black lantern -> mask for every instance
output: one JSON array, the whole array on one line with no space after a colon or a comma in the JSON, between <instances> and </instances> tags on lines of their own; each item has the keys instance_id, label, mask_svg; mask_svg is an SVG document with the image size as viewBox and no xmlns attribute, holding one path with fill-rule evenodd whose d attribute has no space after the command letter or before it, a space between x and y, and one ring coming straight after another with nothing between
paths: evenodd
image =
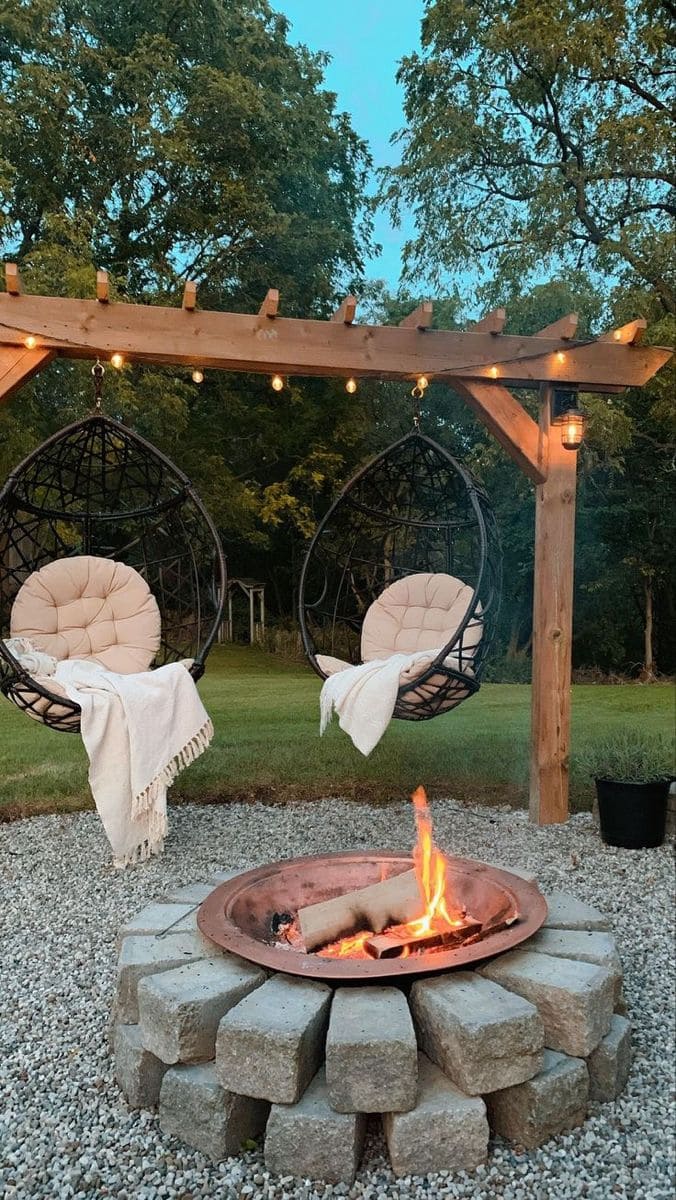
<instances>
[{"instance_id":1,"label":"black lantern","mask_svg":"<svg viewBox=\"0 0 676 1200\"><path fill-rule=\"evenodd\" d=\"M552 424L557 426L560 430L562 444L567 450L575 451L579 449L584 439L587 423L587 418L584 412L578 407L578 391L576 387L559 387L554 389L552 404Z\"/></svg>"}]
</instances>

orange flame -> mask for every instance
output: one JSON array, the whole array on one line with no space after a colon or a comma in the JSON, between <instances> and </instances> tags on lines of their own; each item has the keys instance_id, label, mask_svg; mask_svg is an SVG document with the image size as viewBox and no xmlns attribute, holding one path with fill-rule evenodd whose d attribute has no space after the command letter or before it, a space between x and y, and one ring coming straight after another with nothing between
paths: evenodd
<instances>
[{"instance_id":1,"label":"orange flame","mask_svg":"<svg viewBox=\"0 0 676 1200\"><path fill-rule=\"evenodd\" d=\"M432 819L424 787L418 787L411 797L413 802L417 835L413 856L417 880L424 911L421 916L405 924L390 927L389 932L405 934L412 938L421 938L432 933L441 933L462 925L465 914L461 907L453 905L447 873L447 859L434 843ZM332 958L369 958L363 944L373 936L373 931L366 930L343 938L324 947L317 953L321 956ZM409 957L412 948L406 947L400 957ZM381 879L385 877L384 869L381 865Z\"/></svg>"}]
</instances>

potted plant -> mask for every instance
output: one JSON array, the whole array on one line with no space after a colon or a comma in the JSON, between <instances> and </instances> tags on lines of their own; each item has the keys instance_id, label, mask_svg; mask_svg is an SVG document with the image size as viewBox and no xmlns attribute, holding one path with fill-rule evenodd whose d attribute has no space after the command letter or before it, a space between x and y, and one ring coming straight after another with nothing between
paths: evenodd
<instances>
[{"instance_id":1,"label":"potted plant","mask_svg":"<svg viewBox=\"0 0 676 1200\"><path fill-rule=\"evenodd\" d=\"M611 733L597 742L579 756L580 766L595 779L602 839L606 844L628 848L658 847L664 840L668 793L673 775L674 750L671 741L664 736L631 731Z\"/></svg>"}]
</instances>

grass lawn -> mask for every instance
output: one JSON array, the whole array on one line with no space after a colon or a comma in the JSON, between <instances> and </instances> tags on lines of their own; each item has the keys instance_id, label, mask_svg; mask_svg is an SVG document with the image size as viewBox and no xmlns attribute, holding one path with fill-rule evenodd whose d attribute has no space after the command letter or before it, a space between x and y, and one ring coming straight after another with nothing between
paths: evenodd
<instances>
[{"instance_id":1,"label":"grass lawn","mask_svg":"<svg viewBox=\"0 0 676 1200\"><path fill-rule=\"evenodd\" d=\"M180 776L171 793L172 800L212 801L241 799L289 800L333 794L383 800L404 795L421 781L435 792L474 802L522 804L527 798L530 687L523 685L485 684L477 695L449 714L427 722L394 722L368 760L362 757L335 723L322 740L318 735L318 699L320 682L309 668L284 662L253 647L216 647L200 689L217 731L211 750ZM93 806L87 782L86 759L78 736L49 732L0 698L0 820L46 812L79 810ZM673 689L666 685L579 685L573 688L573 740L576 747L614 728L642 728L671 733L673 718ZM573 803L587 808L591 801L590 784L573 773Z\"/></svg>"}]
</instances>

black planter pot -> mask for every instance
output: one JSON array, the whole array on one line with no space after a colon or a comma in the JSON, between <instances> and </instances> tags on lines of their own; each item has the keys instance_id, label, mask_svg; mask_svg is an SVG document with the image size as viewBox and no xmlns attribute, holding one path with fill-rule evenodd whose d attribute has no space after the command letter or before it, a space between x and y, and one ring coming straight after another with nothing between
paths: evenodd
<instances>
[{"instance_id":1,"label":"black planter pot","mask_svg":"<svg viewBox=\"0 0 676 1200\"><path fill-rule=\"evenodd\" d=\"M604 842L609 845L633 849L655 847L664 843L667 803L670 781L666 779L642 783L632 783L600 778L595 780L598 801L601 835Z\"/></svg>"}]
</instances>

